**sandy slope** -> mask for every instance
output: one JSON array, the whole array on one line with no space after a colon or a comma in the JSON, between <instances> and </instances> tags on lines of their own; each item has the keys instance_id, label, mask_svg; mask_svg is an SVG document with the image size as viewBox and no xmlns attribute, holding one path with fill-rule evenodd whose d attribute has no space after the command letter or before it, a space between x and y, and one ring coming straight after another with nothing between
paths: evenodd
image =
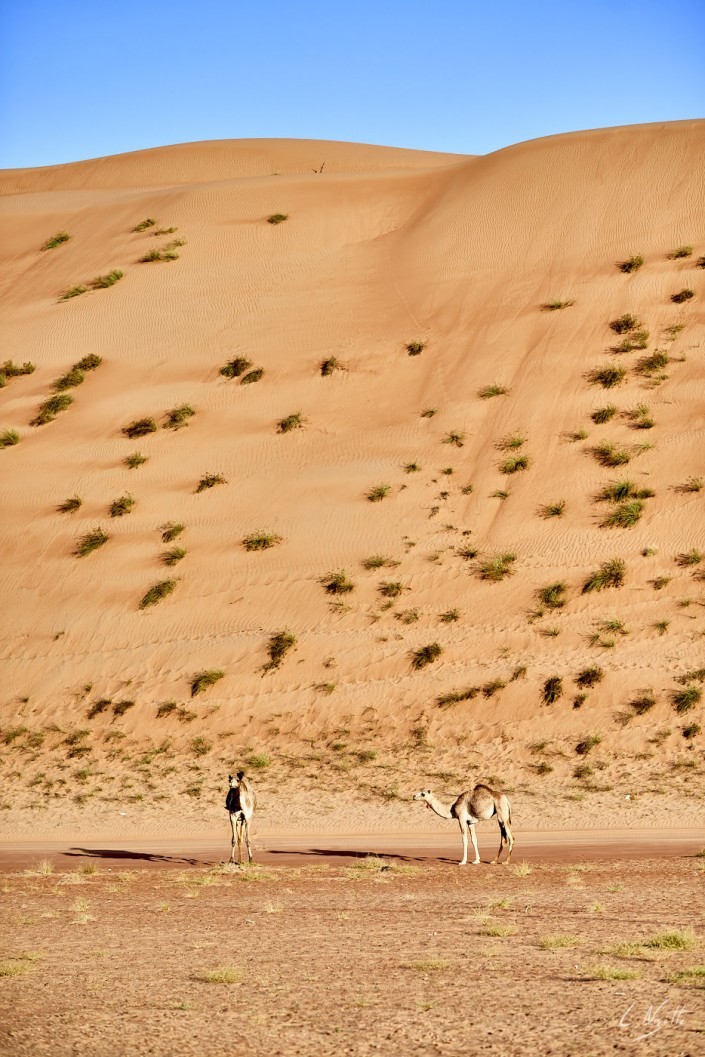
<instances>
[{"instance_id":1,"label":"sandy slope","mask_svg":"<svg viewBox=\"0 0 705 1057\"><path fill-rule=\"evenodd\" d=\"M704 493L675 490L704 471L703 271L694 263L705 251L705 122L684 122L556 136L472 159L341 143L247 141L193 144L56 167L0 173L4 355L38 367L0 391L0 430L17 429L21 443L1 451L5 617L2 640L2 771L7 805L79 797L112 810L116 796L158 811L188 789L179 810L203 814L198 799L220 790L224 769L259 752L270 755L259 784L272 794L280 782L304 813L309 788L324 820L328 793L336 792L335 822L407 793L419 779L450 790L491 774L523 791L556 824L613 810L638 793L652 825L675 809L691 824L703 822L699 741L680 730L703 719L702 703L680 717L670 702L679 677L703 665L703 581L673 560L681 552L705 548ZM656 492L630 530L599 527L610 506L593 502L596 489L622 476ZM104 360L73 393L75 403L51 424L28 426L56 378L88 352ZM187 402L197 411L187 428L128 441L120 427ZM651 333L647 353L611 354L610 319L634 312ZM459 549L516 553L513 575L500 583L483 583ZM619 557L627 563L625 587L581 595L583 580L603 561ZM173 572L160 565L160 524L183 521L186 556ZM589 413L611 402L621 411L648 403L655 428L635 431L623 415L594 426ZM262 675L268 637L285 627L297 636L297 647L276 672ZM514 432L526 437L527 471L503 476L498 442ZM537 589L558 580L569 585L567 606L530 620ZM629 368L624 384L607 392L586 383L585 372L608 361ZM117 267L126 273L118 284L58 304L62 291ZM662 347L673 359L660 386L633 371L638 359ZM244 386L218 373L237 354L265 369L261 382ZM598 466L589 449L604 439L628 448L632 462L613 470ZM437 695L495 680L507 687L440 709ZM107 545L80 560L72 555L77 537L98 525L111 534ZM575 779L575 742L589 733L603 738L588 760L595 773ZM174 237L186 239L176 261L142 265L137 258ZM175 593L153 609L137 610L151 583L178 576ZM343 568L356 588L338 600L327 596L318 578ZM575 675L593 664L606 676L577 709ZM223 669L226 678L192 702L189 681L201 669ZM284 537L279 547L248 554L240 541L259 528ZM412 670L410 650L438 641L444 653L421 672ZM630 634L602 633L614 647L589 645L598 622L620 619ZM110 709L87 721L90 706L102 698L135 703L121 718ZM130 516L111 520L107 505L127 491L137 499ZM178 233L158 239L131 231L146 216ZM553 675L563 677L563 697L545 706L540 688ZM636 718L628 702L650 686L658 703ZM404 593L385 611L378 585L400 580ZM367 572L360 563L372 554L389 555L399 567ZM614 264L635 252L646 258L640 271L624 276ZM9 811L1 822L33 831L39 817ZM306 428L278 436L275 423L298 411ZM38 247L56 230L70 231L71 241L43 254ZM228 485L193 494L207 472L223 474ZM84 501L77 514L59 514L56 504L76 492ZM321 378L319 363L335 355L348 369ZM540 505L565 500L563 518L542 519ZM369 503L365 493L381 483L391 487L383 502ZM138 449L150 460L134 471L121 460ZM668 260L667 253L686 242L695 248L690 258ZM576 300L562 312L540 310L553 298ZM186 710L159 719L156 708L169 700ZM495 382L509 391L483 400L477 391ZM669 299L684 286L696 296L681 306ZM427 342L421 356L409 357L406 343ZM464 434L461 447L443 442L451 431ZM191 746L197 736L208 742L202 757ZM276 212L289 214L285 224L265 223ZM674 341L663 328L683 323Z\"/></svg>"}]
</instances>

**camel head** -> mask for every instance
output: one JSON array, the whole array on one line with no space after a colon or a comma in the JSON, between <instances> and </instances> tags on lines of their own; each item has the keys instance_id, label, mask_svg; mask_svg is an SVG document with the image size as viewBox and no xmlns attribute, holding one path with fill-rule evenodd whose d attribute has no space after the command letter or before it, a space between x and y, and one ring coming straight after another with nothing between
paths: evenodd
<instances>
[{"instance_id":1,"label":"camel head","mask_svg":"<svg viewBox=\"0 0 705 1057\"><path fill-rule=\"evenodd\" d=\"M430 808L429 799L433 795L431 789L425 790L420 790L413 794L412 800L417 801L425 801L428 807Z\"/></svg>"},{"instance_id":2,"label":"camel head","mask_svg":"<svg viewBox=\"0 0 705 1057\"><path fill-rule=\"evenodd\" d=\"M236 776L229 775L228 778L229 788L236 788L245 776L245 771L238 771Z\"/></svg>"}]
</instances>

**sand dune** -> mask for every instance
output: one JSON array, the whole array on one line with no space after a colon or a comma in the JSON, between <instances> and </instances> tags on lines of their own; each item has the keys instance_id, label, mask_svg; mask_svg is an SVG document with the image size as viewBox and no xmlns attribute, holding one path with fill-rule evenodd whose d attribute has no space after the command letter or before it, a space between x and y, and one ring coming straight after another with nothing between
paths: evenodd
<instances>
[{"instance_id":1,"label":"sand dune","mask_svg":"<svg viewBox=\"0 0 705 1057\"><path fill-rule=\"evenodd\" d=\"M0 431L17 430L21 441L0 451L3 493L2 771L9 828L37 826L23 806L47 797L69 827L76 811L114 812L117 799L153 822L176 801L200 819L229 767L250 760L265 791L284 785L291 809L269 800L277 819L307 819L306 796L337 828L380 811L410 821L420 814L397 802L420 780L450 789L493 775L525 797L525 818L559 825L621 811L663 825L674 809L682 822L702 824L701 757L705 561L678 565L678 555L705 551L704 490L683 487L705 473L704 271L705 121L570 133L473 158L341 143L250 141L189 144L62 166L0 173L4 357L36 364L35 373L10 379L0 393ZM652 492L632 528L602 527L616 504L594 500L608 482L625 479ZM58 378L89 353L102 357L52 423L29 425ZM619 353L609 323L627 312L638 318L645 348ZM583 593L586 577L612 558L626 563L624 586ZM263 674L269 637L287 628L297 639L279 669ZM183 561L166 569L160 525L182 522ZM505 580L482 580L478 563L506 551L516 555ZM235 356L265 371L254 385L218 373ZM605 390L585 377L604 364L625 369L620 385ZM111 537L103 547L79 559L76 539L99 526ZM174 592L154 607L137 608L150 585L176 579ZM196 413L182 429L161 428L166 410L188 403ZM139 257L174 240L185 240L172 261L139 264ZM355 586L348 594L328 594L319 579L342 569ZM225 676L203 694L189 696L194 673L213 668ZM599 464L592 450L607 441L630 460L612 468ZM564 582L566 605L551 608L537 601L537 589ZM268 550L248 552L241 541L258 530L283 538ZM161 427L136 441L121 428L146 415ZM416 671L411 653L436 642L439 658ZM126 517L109 517L109 504L128 493L137 501ZM91 289L90 280L117 268L125 276L109 288ZM577 686L577 673L597 666L604 677L591 688ZM544 685L553 676L562 680L556 701L544 703ZM473 687L475 695L440 707L438 697ZM278 433L277 422L300 413L304 428ZM57 504L76 494L83 500L76 513L58 513ZM380 554L399 564L367 571L363 561ZM637 253L644 266L625 275L616 264ZM222 475L227 483L195 493L207 473ZM42 253L43 241L60 230L71 240ZM590 734L602 739L583 757L574 748ZM344 368L322 377L319 364L332 356ZM591 413L612 404L612 419L596 425ZM669 361L651 368L641 362L659 349ZM123 460L138 450L149 460L129 470ZM403 585L395 599L379 593L387 580ZM502 473L506 461L526 456L527 467ZM680 713L672 695L695 687ZM541 508L562 503L563 516L541 517ZM82 284L87 292L60 303L64 291ZM366 498L377 485L390 489L379 503ZM653 708L631 704L652 690ZM558 311L541 309L552 300L572 302ZM672 303L681 288L695 297ZM667 256L687 244L690 256Z\"/></svg>"}]
</instances>

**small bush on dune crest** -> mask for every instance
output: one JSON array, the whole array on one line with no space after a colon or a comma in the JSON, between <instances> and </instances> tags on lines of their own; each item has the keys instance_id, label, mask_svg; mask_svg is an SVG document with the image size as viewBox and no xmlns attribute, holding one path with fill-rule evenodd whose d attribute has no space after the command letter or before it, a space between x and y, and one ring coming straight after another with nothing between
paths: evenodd
<instances>
[{"instance_id":1,"label":"small bush on dune crest","mask_svg":"<svg viewBox=\"0 0 705 1057\"><path fill-rule=\"evenodd\" d=\"M28 361L21 365L15 363L11 360L6 360L0 368L0 388L6 387L8 380L20 376L32 374L36 368L34 364Z\"/></svg>"}]
</instances>

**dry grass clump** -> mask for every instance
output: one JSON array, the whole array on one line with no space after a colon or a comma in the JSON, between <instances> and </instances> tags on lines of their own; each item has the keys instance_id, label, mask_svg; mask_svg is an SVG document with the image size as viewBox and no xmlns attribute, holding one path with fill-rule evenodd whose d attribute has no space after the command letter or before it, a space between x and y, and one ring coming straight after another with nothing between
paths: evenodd
<instances>
[{"instance_id":1,"label":"dry grass clump","mask_svg":"<svg viewBox=\"0 0 705 1057\"><path fill-rule=\"evenodd\" d=\"M590 449L591 453L598 463L603 466L614 467L628 463L631 458L631 453L625 449L619 448L613 443L604 441Z\"/></svg>"},{"instance_id":2,"label":"dry grass clump","mask_svg":"<svg viewBox=\"0 0 705 1057\"><path fill-rule=\"evenodd\" d=\"M411 356L417 356L427 347L425 342L415 340L405 345L407 353Z\"/></svg>"},{"instance_id":3,"label":"dry grass clump","mask_svg":"<svg viewBox=\"0 0 705 1057\"><path fill-rule=\"evenodd\" d=\"M90 286L95 289L107 288L113 285L124 277L124 273L118 269L116 269L106 274L97 276L90 282Z\"/></svg>"},{"instance_id":4,"label":"dry grass clump","mask_svg":"<svg viewBox=\"0 0 705 1057\"><path fill-rule=\"evenodd\" d=\"M676 556L674 560L677 565L681 567L690 567L699 564L703 559L703 553L696 548L694 548L689 551L681 553Z\"/></svg>"},{"instance_id":5,"label":"dry grass clump","mask_svg":"<svg viewBox=\"0 0 705 1057\"><path fill-rule=\"evenodd\" d=\"M500 464L499 469L502 474L508 475L512 475L523 470L527 469L530 463L529 457L525 455L510 457Z\"/></svg>"},{"instance_id":6,"label":"dry grass clump","mask_svg":"<svg viewBox=\"0 0 705 1057\"><path fill-rule=\"evenodd\" d=\"M147 462L149 458L140 452L134 452L127 456L123 461L128 469L135 469Z\"/></svg>"},{"instance_id":7,"label":"dry grass clump","mask_svg":"<svg viewBox=\"0 0 705 1057\"><path fill-rule=\"evenodd\" d=\"M477 686L472 686L457 691L453 691L440 695L435 699L438 706L443 708L453 704L468 700L474 699L480 692L481 688Z\"/></svg>"},{"instance_id":8,"label":"dry grass clump","mask_svg":"<svg viewBox=\"0 0 705 1057\"><path fill-rule=\"evenodd\" d=\"M267 651L270 659L264 670L266 671L278 668L286 655L296 644L296 638L292 633L287 630L283 630L272 635L267 646Z\"/></svg>"},{"instance_id":9,"label":"dry grass clump","mask_svg":"<svg viewBox=\"0 0 705 1057\"><path fill-rule=\"evenodd\" d=\"M156 583L146 591L139 604L139 609L142 610L157 604L173 592L177 584L177 580L166 580Z\"/></svg>"},{"instance_id":10,"label":"dry grass clump","mask_svg":"<svg viewBox=\"0 0 705 1057\"><path fill-rule=\"evenodd\" d=\"M597 734L589 735L576 744L575 750L578 755L584 756L588 754L597 746L601 743L602 739L601 735Z\"/></svg>"},{"instance_id":11,"label":"dry grass clump","mask_svg":"<svg viewBox=\"0 0 705 1057\"><path fill-rule=\"evenodd\" d=\"M648 378L652 378L657 371L663 370L670 362L670 358L668 354L662 350L656 350L648 356L640 358L635 365L633 369L636 374Z\"/></svg>"},{"instance_id":12,"label":"dry grass clump","mask_svg":"<svg viewBox=\"0 0 705 1057\"><path fill-rule=\"evenodd\" d=\"M582 670L576 677L575 681L578 686L591 688L601 681L604 677L604 673L602 669L598 667L593 666Z\"/></svg>"},{"instance_id":13,"label":"dry grass clump","mask_svg":"<svg viewBox=\"0 0 705 1057\"><path fill-rule=\"evenodd\" d=\"M693 289L685 288L671 296L671 300L673 303L680 304L692 299L695 295Z\"/></svg>"},{"instance_id":14,"label":"dry grass clump","mask_svg":"<svg viewBox=\"0 0 705 1057\"><path fill-rule=\"evenodd\" d=\"M161 558L162 563L171 568L184 558L187 552L183 547L176 546L162 553Z\"/></svg>"},{"instance_id":15,"label":"dry grass clump","mask_svg":"<svg viewBox=\"0 0 705 1057\"><path fill-rule=\"evenodd\" d=\"M411 653L411 662L413 670L420 670L437 660L443 652L443 648L437 641L418 648Z\"/></svg>"},{"instance_id":16,"label":"dry grass clump","mask_svg":"<svg viewBox=\"0 0 705 1057\"><path fill-rule=\"evenodd\" d=\"M391 486L387 484L383 484L374 487L366 493L366 498L371 502L377 502L381 501L388 496L391 490Z\"/></svg>"},{"instance_id":17,"label":"dry grass clump","mask_svg":"<svg viewBox=\"0 0 705 1057\"><path fill-rule=\"evenodd\" d=\"M607 364L588 371L585 376L588 382L592 385L598 385L606 389L614 388L623 382L627 372L625 368L616 366L612 364Z\"/></svg>"},{"instance_id":18,"label":"dry grass clump","mask_svg":"<svg viewBox=\"0 0 705 1057\"><path fill-rule=\"evenodd\" d=\"M563 500L557 502L544 505L539 508L538 512L540 517L547 519L555 517L562 517L565 511L566 502Z\"/></svg>"},{"instance_id":19,"label":"dry grass clump","mask_svg":"<svg viewBox=\"0 0 705 1057\"><path fill-rule=\"evenodd\" d=\"M184 530L184 525L180 523L170 522L161 526L159 530L161 533L162 542L166 543L171 542L179 536Z\"/></svg>"},{"instance_id":20,"label":"dry grass clump","mask_svg":"<svg viewBox=\"0 0 705 1057\"><path fill-rule=\"evenodd\" d=\"M675 486L674 491L683 494L699 493L705 486L704 478L696 477L690 477L683 483L677 486Z\"/></svg>"},{"instance_id":21,"label":"dry grass clump","mask_svg":"<svg viewBox=\"0 0 705 1057\"><path fill-rule=\"evenodd\" d=\"M226 363L219 371L220 375L230 379L241 377L252 365L250 360L243 356L238 356Z\"/></svg>"},{"instance_id":22,"label":"dry grass clump","mask_svg":"<svg viewBox=\"0 0 705 1057\"><path fill-rule=\"evenodd\" d=\"M617 406L609 404L592 412L590 417L595 424L603 424L611 420L617 412Z\"/></svg>"},{"instance_id":23,"label":"dry grass clump","mask_svg":"<svg viewBox=\"0 0 705 1057\"><path fill-rule=\"evenodd\" d=\"M612 587L619 587L623 586L626 574L626 563L621 559L612 559L605 562L585 580L582 589L583 594L595 591L600 591Z\"/></svg>"},{"instance_id":24,"label":"dry grass clump","mask_svg":"<svg viewBox=\"0 0 705 1057\"><path fill-rule=\"evenodd\" d=\"M277 225L287 220L288 216L287 214L275 213L267 217L267 222L272 225Z\"/></svg>"},{"instance_id":25,"label":"dry grass clump","mask_svg":"<svg viewBox=\"0 0 705 1057\"><path fill-rule=\"evenodd\" d=\"M282 434L289 432L295 429L299 429L303 428L305 420L300 412L298 412L287 416L277 423L277 433Z\"/></svg>"},{"instance_id":26,"label":"dry grass clump","mask_svg":"<svg viewBox=\"0 0 705 1057\"><path fill-rule=\"evenodd\" d=\"M639 330L630 332L627 337L617 344L610 347L610 351L616 354L625 354L633 351L646 349L648 345L649 333L648 329L641 329Z\"/></svg>"},{"instance_id":27,"label":"dry grass clump","mask_svg":"<svg viewBox=\"0 0 705 1057\"><path fill-rule=\"evenodd\" d=\"M166 246L160 249L152 249L138 259L140 263L146 263L172 261L178 259L179 255L173 248L169 248Z\"/></svg>"},{"instance_id":28,"label":"dry grass clump","mask_svg":"<svg viewBox=\"0 0 705 1057\"><path fill-rule=\"evenodd\" d=\"M228 484L223 475L218 474L208 473L203 476L199 481L194 491L196 495L201 492L212 488L218 485Z\"/></svg>"},{"instance_id":29,"label":"dry grass clump","mask_svg":"<svg viewBox=\"0 0 705 1057\"><path fill-rule=\"evenodd\" d=\"M556 675L550 677L544 682L542 690L542 699L545 704L549 705L554 703L563 695L563 683L561 677Z\"/></svg>"},{"instance_id":30,"label":"dry grass clump","mask_svg":"<svg viewBox=\"0 0 705 1057\"><path fill-rule=\"evenodd\" d=\"M71 236L65 231L60 231L50 237L44 242L40 248L41 251L47 251L56 247L70 240Z\"/></svg>"},{"instance_id":31,"label":"dry grass clump","mask_svg":"<svg viewBox=\"0 0 705 1057\"><path fill-rule=\"evenodd\" d=\"M633 699L629 701L628 707L631 708L635 715L642 715L651 710L657 702L652 689L648 688L640 691Z\"/></svg>"},{"instance_id":32,"label":"dry grass clump","mask_svg":"<svg viewBox=\"0 0 705 1057\"><path fill-rule=\"evenodd\" d=\"M567 600L566 596L567 586L566 582L556 582L537 590L536 594L539 601L545 606L550 609L556 609L564 606Z\"/></svg>"},{"instance_id":33,"label":"dry grass clump","mask_svg":"<svg viewBox=\"0 0 705 1057\"><path fill-rule=\"evenodd\" d=\"M675 711L679 714L683 714L689 711L699 703L702 696L702 692L701 688L693 683L685 685L681 690L671 692L671 700Z\"/></svg>"},{"instance_id":34,"label":"dry grass clump","mask_svg":"<svg viewBox=\"0 0 705 1057\"><path fill-rule=\"evenodd\" d=\"M191 405L185 404L171 409L165 413L165 420L163 428L167 428L177 430L188 425L188 420L197 414Z\"/></svg>"},{"instance_id":35,"label":"dry grass clump","mask_svg":"<svg viewBox=\"0 0 705 1057\"><path fill-rule=\"evenodd\" d=\"M319 582L328 594L335 595L347 594L354 590L354 584L348 577L344 570L332 572L320 578Z\"/></svg>"},{"instance_id":36,"label":"dry grass clump","mask_svg":"<svg viewBox=\"0 0 705 1057\"><path fill-rule=\"evenodd\" d=\"M326 377L330 376L336 371L345 369L344 365L334 356L324 359L319 366L321 376Z\"/></svg>"},{"instance_id":37,"label":"dry grass clump","mask_svg":"<svg viewBox=\"0 0 705 1057\"><path fill-rule=\"evenodd\" d=\"M194 975L194 979L202 983L215 984L240 984L244 979L245 975L243 970L237 966L230 965L210 970L204 970Z\"/></svg>"},{"instance_id":38,"label":"dry grass clump","mask_svg":"<svg viewBox=\"0 0 705 1057\"><path fill-rule=\"evenodd\" d=\"M630 313L626 313L609 323L610 328L616 333L621 335L632 331L641 325L637 317Z\"/></svg>"},{"instance_id":39,"label":"dry grass clump","mask_svg":"<svg viewBox=\"0 0 705 1057\"><path fill-rule=\"evenodd\" d=\"M644 265L644 259L642 255L638 254L632 256L621 262L617 265L620 271L627 274L632 273L636 271Z\"/></svg>"},{"instance_id":40,"label":"dry grass clump","mask_svg":"<svg viewBox=\"0 0 705 1057\"><path fill-rule=\"evenodd\" d=\"M19 443L20 439L20 434L15 430L5 430L0 435L0 449L2 449L13 446Z\"/></svg>"},{"instance_id":41,"label":"dry grass clump","mask_svg":"<svg viewBox=\"0 0 705 1057\"><path fill-rule=\"evenodd\" d=\"M132 230L135 233L140 233L148 228L156 225L156 220L152 218L146 218L135 226Z\"/></svg>"},{"instance_id":42,"label":"dry grass clump","mask_svg":"<svg viewBox=\"0 0 705 1057\"><path fill-rule=\"evenodd\" d=\"M572 307L575 303L575 299L561 300L563 299L554 299L540 305L544 311L554 311L561 310L567 307Z\"/></svg>"},{"instance_id":43,"label":"dry grass clump","mask_svg":"<svg viewBox=\"0 0 705 1057\"><path fill-rule=\"evenodd\" d=\"M489 399L500 395L504 395L509 392L508 388L497 383L493 383L484 387L478 391L478 397L482 399Z\"/></svg>"},{"instance_id":44,"label":"dry grass clump","mask_svg":"<svg viewBox=\"0 0 705 1057\"><path fill-rule=\"evenodd\" d=\"M40 426L52 421L63 411L70 407L73 402L73 397L67 393L61 393L51 397L40 405L36 417L30 421L30 425L35 426Z\"/></svg>"},{"instance_id":45,"label":"dry grass clump","mask_svg":"<svg viewBox=\"0 0 705 1057\"><path fill-rule=\"evenodd\" d=\"M259 551L268 549L282 542L282 537L276 534L262 531L257 531L243 538L242 544L246 551Z\"/></svg>"},{"instance_id":46,"label":"dry grass clump","mask_svg":"<svg viewBox=\"0 0 705 1057\"><path fill-rule=\"evenodd\" d=\"M57 507L57 511L63 513L73 513L81 507L83 501L81 497L77 495L74 495L61 502Z\"/></svg>"},{"instance_id":47,"label":"dry grass clump","mask_svg":"<svg viewBox=\"0 0 705 1057\"><path fill-rule=\"evenodd\" d=\"M96 528L81 536L78 540L74 552L75 556L85 556L97 549L108 541L109 535L100 528Z\"/></svg>"},{"instance_id":48,"label":"dry grass clump","mask_svg":"<svg viewBox=\"0 0 705 1057\"><path fill-rule=\"evenodd\" d=\"M463 447L466 434L461 431L450 431L443 440L443 443L450 444L460 448Z\"/></svg>"},{"instance_id":49,"label":"dry grass clump","mask_svg":"<svg viewBox=\"0 0 705 1057\"><path fill-rule=\"evenodd\" d=\"M193 677L191 684L191 696L192 698L204 692L219 681L224 678L225 674L223 670L204 670Z\"/></svg>"},{"instance_id":50,"label":"dry grass clump","mask_svg":"<svg viewBox=\"0 0 705 1057\"><path fill-rule=\"evenodd\" d=\"M691 256L693 252L693 247L690 245L681 245L666 255L666 259L673 260L683 259Z\"/></svg>"},{"instance_id":51,"label":"dry grass clump","mask_svg":"<svg viewBox=\"0 0 705 1057\"><path fill-rule=\"evenodd\" d=\"M258 382L263 376L265 372L263 368L256 368L246 373L241 379L240 382L241 385L252 384Z\"/></svg>"},{"instance_id":52,"label":"dry grass clump","mask_svg":"<svg viewBox=\"0 0 705 1057\"><path fill-rule=\"evenodd\" d=\"M154 419L150 417L145 417L134 421L121 429L121 433L130 439L134 439L148 435L157 431L157 425Z\"/></svg>"},{"instance_id":53,"label":"dry grass clump","mask_svg":"<svg viewBox=\"0 0 705 1057\"><path fill-rule=\"evenodd\" d=\"M110 504L109 513L112 518L121 517L130 513L136 502L135 498L129 494L124 494Z\"/></svg>"},{"instance_id":54,"label":"dry grass clump","mask_svg":"<svg viewBox=\"0 0 705 1057\"><path fill-rule=\"evenodd\" d=\"M619 504L612 509L605 519L601 522L601 526L609 528L615 527L622 528L632 527L638 523L642 515L644 507L644 503L638 499L634 499Z\"/></svg>"},{"instance_id":55,"label":"dry grass clump","mask_svg":"<svg viewBox=\"0 0 705 1057\"><path fill-rule=\"evenodd\" d=\"M399 562L384 555L374 555L362 561L363 568L369 571L386 567L390 568L394 568L398 566Z\"/></svg>"},{"instance_id":56,"label":"dry grass clump","mask_svg":"<svg viewBox=\"0 0 705 1057\"><path fill-rule=\"evenodd\" d=\"M513 572L512 566L516 560L516 555L511 552L505 552L487 558L477 564L477 574L481 580L493 582L498 582L502 580Z\"/></svg>"}]
</instances>

